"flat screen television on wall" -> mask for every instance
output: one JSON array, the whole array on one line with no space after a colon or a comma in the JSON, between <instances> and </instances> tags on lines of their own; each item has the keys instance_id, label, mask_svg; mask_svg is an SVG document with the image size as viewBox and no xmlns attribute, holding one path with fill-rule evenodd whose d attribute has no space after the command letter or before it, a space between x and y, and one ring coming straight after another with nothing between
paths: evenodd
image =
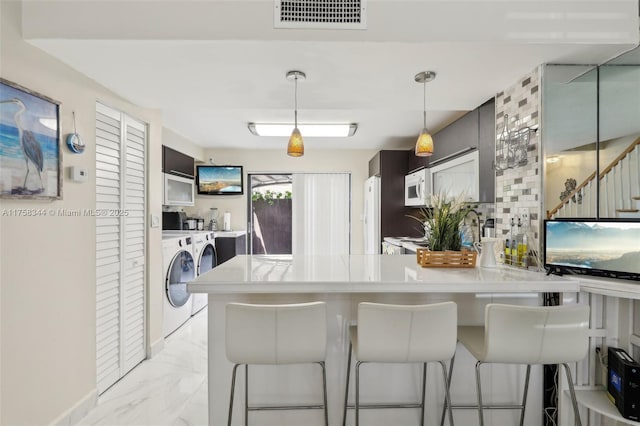
<instances>
[{"instance_id":1,"label":"flat screen television on wall","mask_svg":"<svg viewBox=\"0 0 640 426\"><path fill-rule=\"evenodd\" d=\"M243 166L228 166L208 165L197 165L197 190L198 194L211 195L239 195L243 194Z\"/></svg>"},{"instance_id":2,"label":"flat screen television on wall","mask_svg":"<svg viewBox=\"0 0 640 426\"><path fill-rule=\"evenodd\" d=\"M545 221L544 238L545 243L544 248L545 266L550 272L561 273L588 274L596 276L636 280L640 280L640 220L621 220L557 219Z\"/></svg>"}]
</instances>

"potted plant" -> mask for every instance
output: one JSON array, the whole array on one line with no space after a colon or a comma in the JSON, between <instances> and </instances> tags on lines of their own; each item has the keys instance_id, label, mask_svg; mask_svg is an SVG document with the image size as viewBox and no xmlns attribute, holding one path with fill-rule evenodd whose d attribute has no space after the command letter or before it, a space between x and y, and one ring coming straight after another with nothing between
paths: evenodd
<instances>
[{"instance_id":1,"label":"potted plant","mask_svg":"<svg viewBox=\"0 0 640 426\"><path fill-rule=\"evenodd\" d=\"M410 216L423 224L425 228L425 236L431 252L460 252L462 243L461 228L465 217L471 208L465 202L465 194L452 198L443 193L431 195L430 207L421 209L417 216ZM460 259L459 255L452 257L452 255L427 255L424 250L417 256L423 266L452 266ZM471 261L475 266L475 256ZM424 265L431 262L437 262L434 264Z\"/></svg>"}]
</instances>

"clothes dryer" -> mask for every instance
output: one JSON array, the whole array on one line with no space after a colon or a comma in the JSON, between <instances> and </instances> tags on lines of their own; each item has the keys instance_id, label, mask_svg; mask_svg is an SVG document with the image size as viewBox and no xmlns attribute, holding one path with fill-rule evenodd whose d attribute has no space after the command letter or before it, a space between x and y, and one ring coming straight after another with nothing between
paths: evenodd
<instances>
[{"instance_id":1,"label":"clothes dryer","mask_svg":"<svg viewBox=\"0 0 640 426\"><path fill-rule=\"evenodd\" d=\"M196 232L192 233L193 237L193 249L196 266L197 275L199 276L209 271L217 266L217 251L216 251L214 234L211 230L204 232ZM195 314L207 306L208 300L208 294L204 293L193 293L192 314Z\"/></svg>"},{"instance_id":2,"label":"clothes dryer","mask_svg":"<svg viewBox=\"0 0 640 426\"><path fill-rule=\"evenodd\" d=\"M191 249L191 236L163 235L162 243L163 249L163 272L164 284L163 335L166 337L175 331L190 318L192 311L192 300L191 295L187 290L187 283L196 278L196 270L193 255Z\"/></svg>"},{"instance_id":3,"label":"clothes dryer","mask_svg":"<svg viewBox=\"0 0 640 426\"><path fill-rule=\"evenodd\" d=\"M192 237L192 249L196 271L196 276L203 274L217 266L217 250L216 252L214 233L211 231L187 231L165 230L162 235L179 235L183 236L188 235ZM208 295L204 293L192 293L192 316L207 306Z\"/></svg>"}]
</instances>

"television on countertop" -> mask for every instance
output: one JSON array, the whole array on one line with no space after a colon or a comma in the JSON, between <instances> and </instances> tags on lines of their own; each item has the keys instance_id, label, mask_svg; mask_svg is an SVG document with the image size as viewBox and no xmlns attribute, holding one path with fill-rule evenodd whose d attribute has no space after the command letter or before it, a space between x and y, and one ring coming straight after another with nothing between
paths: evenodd
<instances>
[{"instance_id":1,"label":"television on countertop","mask_svg":"<svg viewBox=\"0 0 640 426\"><path fill-rule=\"evenodd\" d=\"M634 280L640 280L640 220L620 219L554 219L545 221L544 232L544 250L545 268L551 272L564 273L584 274L604 277Z\"/></svg>"},{"instance_id":2,"label":"television on countertop","mask_svg":"<svg viewBox=\"0 0 640 426\"><path fill-rule=\"evenodd\" d=\"M243 167L230 165L196 165L197 177L197 193L203 195L239 195L243 194Z\"/></svg>"}]
</instances>

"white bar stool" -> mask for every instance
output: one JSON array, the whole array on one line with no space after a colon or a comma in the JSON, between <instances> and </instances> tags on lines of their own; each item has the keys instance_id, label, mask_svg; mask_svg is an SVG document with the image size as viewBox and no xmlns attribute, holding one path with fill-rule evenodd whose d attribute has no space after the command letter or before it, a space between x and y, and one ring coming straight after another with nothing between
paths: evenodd
<instances>
[{"instance_id":1,"label":"white bar stool","mask_svg":"<svg viewBox=\"0 0 640 426\"><path fill-rule=\"evenodd\" d=\"M359 408L421 408L421 425L424 425L424 411L427 362L437 362L441 363L445 387L445 399L449 402L449 384L445 361L453 357L456 345L457 313L457 305L453 301L426 305L397 305L370 303L359 303L358 308L357 326L350 327L350 343L347 367L343 426L346 425L347 408L355 408L355 425L359 426ZM359 374L361 364L370 362L385 363L423 363L421 402L412 404L360 404L359 395ZM357 359L356 367L355 406L347 406L352 351ZM449 424L453 425L451 415Z\"/></svg>"},{"instance_id":2,"label":"white bar stool","mask_svg":"<svg viewBox=\"0 0 640 426\"><path fill-rule=\"evenodd\" d=\"M589 305L572 305L537 307L498 304L488 304L485 309L485 326L458 326L458 339L477 360L476 367L476 377L478 405L454 405L453 408L478 408L480 426L484 426L483 409L521 409L520 426L524 423L525 412L531 365L540 364L562 364L565 370L577 426L581 424L574 388L568 363L580 361L587 355L588 347ZM522 403L518 405L497 405L485 406L482 401L480 371L480 366L486 363L519 364L527 365ZM453 360L448 374L450 381L453 368ZM441 424L444 424L445 410L443 409Z\"/></svg>"},{"instance_id":3,"label":"white bar stool","mask_svg":"<svg viewBox=\"0 0 640 426\"><path fill-rule=\"evenodd\" d=\"M231 426L236 374L239 365L245 364L245 425L248 425L248 411L255 410L320 409L324 409L325 426L328 426L326 375L325 365L327 332L326 319L326 302L321 302L280 305L262 305L230 303L226 306L226 357L234 364L232 376L228 423ZM248 406L248 364L274 365L316 363L322 367L324 404L310 405Z\"/></svg>"}]
</instances>

